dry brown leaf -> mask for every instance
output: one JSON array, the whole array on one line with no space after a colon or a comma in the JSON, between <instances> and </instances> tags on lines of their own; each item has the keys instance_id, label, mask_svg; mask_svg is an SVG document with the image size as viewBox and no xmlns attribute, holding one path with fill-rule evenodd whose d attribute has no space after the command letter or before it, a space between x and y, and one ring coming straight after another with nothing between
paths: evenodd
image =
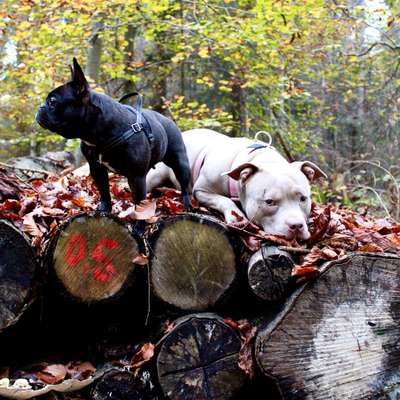
<instances>
[{"instance_id":1,"label":"dry brown leaf","mask_svg":"<svg viewBox=\"0 0 400 400\"><path fill-rule=\"evenodd\" d=\"M248 320L242 320L236 321L229 318L224 320L225 323L238 332L241 340L241 347L239 353L239 360L238 364L241 369L252 379L255 373L254 362L252 354L252 347L253 339L257 331L256 327L252 326Z\"/></svg>"},{"instance_id":2,"label":"dry brown leaf","mask_svg":"<svg viewBox=\"0 0 400 400\"><path fill-rule=\"evenodd\" d=\"M138 369L144 364L150 360L154 355L154 353L155 345L150 342L143 344L143 346L136 352L132 358L129 366L130 366L131 370L133 370L135 375L138 373Z\"/></svg>"},{"instance_id":3,"label":"dry brown leaf","mask_svg":"<svg viewBox=\"0 0 400 400\"><path fill-rule=\"evenodd\" d=\"M325 247L321 250L323 257L324 255L324 259L329 260L337 259L338 255L335 251L327 247Z\"/></svg>"},{"instance_id":4,"label":"dry brown leaf","mask_svg":"<svg viewBox=\"0 0 400 400\"><path fill-rule=\"evenodd\" d=\"M142 266L148 265L149 261L149 257L147 255L143 254L139 254L131 261L135 264Z\"/></svg>"},{"instance_id":5,"label":"dry brown leaf","mask_svg":"<svg viewBox=\"0 0 400 400\"><path fill-rule=\"evenodd\" d=\"M295 265L293 269L292 270L292 276L297 277L295 278L305 277L309 279L313 278L319 275L319 269L315 266L309 266Z\"/></svg>"},{"instance_id":6,"label":"dry brown leaf","mask_svg":"<svg viewBox=\"0 0 400 400\"><path fill-rule=\"evenodd\" d=\"M42 235L42 233L34 219L35 211L32 212L28 214L26 214L23 218L23 223L22 227L23 231L36 238L40 238Z\"/></svg>"},{"instance_id":7,"label":"dry brown leaf","mask_svg":"<svg viewBox=\"0 0 400 400\"><path fill-rule=\"evenodd\" d=\"M358 251L363 252L370 252L374 253L378 252L383 252L383 249L379 246L373 243L370 243L363 245L357 249Z\"/></svg>"},{"instance_id":8,"label":"dry brown leaf","mask_svg":"<svg viewBox=\"0 0 400 400\"><path fill-rule=\"evenodd\" d=\"M134 218L137 220L147 220L155 216L156 208L156 201L154 200L149 200L145 199L140 202L135 208L134 213Z\"/></svg>"},{"instance_id":9,"label":"dry brown leaf","mask_svg":"<svg viewBox=\"0 0 400 400\"><path fill-rule=\"evenodd\" d=\"M67 374L67 369L64 365L60 364L52 364L54 365L49 365L39 372L37 374L38 379L47 384L55 384L60 382L63 381Z\"/></svg>"},{"instance_id":10,"label":"dry brown leaf","mask_svg":"<svg viewBox=\"0 0 400 400\"><path fill-rule=\"evenodd\" d=\"M312 213L310 219L310 237L307 242L312 245L321 240L324 236L328 229L330 223L331 217L331 210L330 206L317 206L313 203Z\"/></svg>"}]
</instances>

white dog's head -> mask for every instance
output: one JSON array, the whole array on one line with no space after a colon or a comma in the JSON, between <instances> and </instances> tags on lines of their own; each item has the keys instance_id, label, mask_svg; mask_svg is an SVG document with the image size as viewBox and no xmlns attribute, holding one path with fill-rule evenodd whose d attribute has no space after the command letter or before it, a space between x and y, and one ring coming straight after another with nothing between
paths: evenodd
<instances>
[{"instance_id":1,"label":"white dog's head","mask_svg":"<svg viewBox=\"0 0 400 400\"><path fill-rule=\"evenodd\" d=\"M306 240L310 237L307 222L311 209L311 194L309 182L326 175L318 166L308 161L285 164L281 163L260 165L249 163L242 164L227 174L239 182L239 194L242 207L249 220L262 227L265 233L284 236L289 239L296 238L302 240Z\"/></svg>"}]
</instances>

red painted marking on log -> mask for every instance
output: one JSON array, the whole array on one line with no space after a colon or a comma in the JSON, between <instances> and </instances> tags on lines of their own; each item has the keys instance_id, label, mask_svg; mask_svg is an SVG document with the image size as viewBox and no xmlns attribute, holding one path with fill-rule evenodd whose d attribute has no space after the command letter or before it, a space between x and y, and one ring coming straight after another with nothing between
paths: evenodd
<instances>
[{"instance_id":1,"label":"red painted marking on log","mask_svg":"<svg viewBox=\"0 0 400 400\"><path fill-rule=\"evenodd\" d=\"M85 255L86 249L86 242L84 237L78 233L74 233L71 237L67 245L65 253L65 261L70 267L74 267L81 262Z\"/></svg>"},{"instance_id":2,"label":"red painted marking on log","mask_svg":"<svg viewBox=\"0 0 400 400\"><path fill-rule=\"evenodd\" d=\"M104 248L111 250L118 248L119 246L118 242L117 242L112 239L106 238L102 238L98 243L92 252L91 257L102 264L106 272L103 272L99 267L95 267L93 272L93 276L95 280L103 283L107 283L111 280L112 276L116 271L115 267L113 266L112 262L103 252Z\"/></svg>"}]
</instances>

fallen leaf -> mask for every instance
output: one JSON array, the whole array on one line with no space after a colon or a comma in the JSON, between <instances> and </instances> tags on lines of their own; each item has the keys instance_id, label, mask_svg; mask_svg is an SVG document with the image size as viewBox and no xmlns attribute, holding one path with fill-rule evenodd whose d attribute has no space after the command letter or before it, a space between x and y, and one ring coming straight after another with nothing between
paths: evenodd
<instances>
[{"instance_id":1,"label":"fallen leaf","mask_svg":"<svg viewBox=\"0 0 400 400\"><path fill-rule=\"evenodd\" d=\"M242 320L236 321L229 318L224 320L225 323L238 332L241 340L241 347L239 353L239 360L238 364L241 369L248 375L249 375L250 379L254 377L255 371L253 356L252 357L253 340L257 331L256 327L253 327L246 319Z\"/></svg>"},{"instance_id":2,"label":"fallen leaf","mask_svg":"<svg viewBox=\"0 0 400 400\"><path fill-rule=\"evenodd\" d=\"M34 219L35 212L34 211L25 215L23 218L23 223L22 227L23 231L34 237L39 238L42 236L42 233Z\"/></svg>"},{"instance_id":3,"label":"fallen leaf","mask_svg":"<svg viewBox=\"0 0 400 400\"><path fill-rule=\"evenodd\" d=\"M379 252L383 252L383 249L379 246L373 243L370 243L363 245L357 249L358 251L363 252L370 252L374 253Z\"/></svg>"},{"instance_id":4,"label":"fallen leaf","mask_svg":"<svg viewBox=\"0 0 400 400\"><path fill-rule=\"evenodd\" d=\"M314 215L312 214L310 219L311 223L310 230L310 237L307 242L309 245L313 245L318 241L322 239L328 229L331 217L331 210L330 206L320 207L318 211L315 211L315 205L314 207Z\"/></svg>"},{"instance_id":5,"label":"fallen leaf","mask_svg":"<svg viewBox=\"0 0 400 400\"><path fill-rule=\"evenodd\" d=\"M55 384L60 382L63 381L67 374L67 369L64 365L60 364L52 364L54 365L49 365L42 370L37 373L37 377L43 382L47 384Z\"/></svg>"},{"instance_id":6,"label":"fallen leaf","mask_svg":"<svg viewBox=\"0 0 400 400\"><path fill-rule=\"evenodd\" d=\"M141 266L148 265L149 261L149 257L146 255L142 254L138 254L132 261L134 264L141 265Z\"/></svg>"},{"instance_id":7,"label":"fallen leaf","mask_svg":"<svg viewBox=\"0 0 400 400\"><path fill-rule=\"evenodd\" d=\"M134 371L134 375L136 376L140 367L147 362L154 356L154 352L155 346L150 342L144 344L143 345L133 356L129 365L130 369Z\"/></svg>"},{"instance_id":8,"label":"fallen leaf","mask_svg":"<svg viewBox=\"0 0 400 400\"><path fill-rule=\"evenodd\" d=\"M154 200L149 200L145 199L140 202L135 208L134 213L134 219L139 220L147 220L155 216L156 208L156 201Z\"/></svg>"},{"instance_id":9,"label":"fallen leaf","mask_svg":"<svg viewBox=\"0 0 400 400\"><path fill-rule=\"evenodd\" d=\"M304 277L308 278L309 279L313 278L319 275L319 270L317 267L313 266L307 266L295 265L292 270L292 276L297 278Z\"/></svg>"}]
</instances>

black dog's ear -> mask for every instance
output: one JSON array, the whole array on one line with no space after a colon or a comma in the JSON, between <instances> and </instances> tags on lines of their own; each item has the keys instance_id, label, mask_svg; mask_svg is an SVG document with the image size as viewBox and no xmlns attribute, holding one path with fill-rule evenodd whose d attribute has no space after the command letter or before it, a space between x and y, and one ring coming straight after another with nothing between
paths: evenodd
<instances>
[{"instance_id":1,"label":"black dog's ear","mask_svg":"<svg viewBox=\"0 0 400 400\"><path fill-rule=\"evenodd\" d=\"M69 67L71 75L71 82L74 78L74 71L72 65L69 65Z\"/></svg>"},{"instance_id":2,"label":"black dog's ear","mask_svg":"<svg viewBox=\"0 0 400 400\"><path fill-rule=\"evenodd\" d=\"M77 95L81 97L83 99L88 98L89 90L89 85L79 64L75 57L73 59L73 67L71 67L72 83Z\"/></svg>"}]
</instances>

